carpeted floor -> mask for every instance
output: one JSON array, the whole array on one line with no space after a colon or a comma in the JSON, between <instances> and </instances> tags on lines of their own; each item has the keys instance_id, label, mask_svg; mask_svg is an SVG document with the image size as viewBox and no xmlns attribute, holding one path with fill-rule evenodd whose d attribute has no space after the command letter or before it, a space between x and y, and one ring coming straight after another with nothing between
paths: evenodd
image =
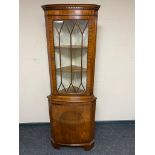
<instances>
[{"instance_id":1,"label":"carpeted floor","mask_svg":"<svg viewBox=\"0 0 155 155\"><path fill-rule=\"evenodd\" d=\"M99 124L97 123L96 127L95 144L94 148L90 151L85 151L81 148L75 147L63 147L59 150L54 149L51 145L50 140L50 129L49 124L40 124L24 125L20 125L19 129L20 137L20 144L19 149L20 155L134 155L135 153L135 128L134 123L124 124L115 123L111 124L109 123L103 124Z\"/></svg>"}]
</instances>

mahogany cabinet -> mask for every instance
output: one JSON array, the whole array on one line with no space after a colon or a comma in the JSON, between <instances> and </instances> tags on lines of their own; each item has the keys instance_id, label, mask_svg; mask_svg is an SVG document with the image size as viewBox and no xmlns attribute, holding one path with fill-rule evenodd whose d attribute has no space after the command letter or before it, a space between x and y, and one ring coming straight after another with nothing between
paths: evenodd
<instances>
[{"instance_id":1,"label":"mahogany cabinet","mask_svg":"<svg viewBox=\"0 0 155 155\"><path fill-rule=\"evenodd\" d=\"M99 5L91 4L52 4L42 6L45 14L46 29L47 43L48 49L49 69L50 77L51 95L48 96L49 106L49 110L51 125L51 141L54 147L58 149L61 145L64 146L80 146L85 148L86 151L92 148L94 144L95 111L96 102L96 98L93 94L94 80L95 56L96 50L96 42L97 20Z\"/></svg>"}]
</instances>

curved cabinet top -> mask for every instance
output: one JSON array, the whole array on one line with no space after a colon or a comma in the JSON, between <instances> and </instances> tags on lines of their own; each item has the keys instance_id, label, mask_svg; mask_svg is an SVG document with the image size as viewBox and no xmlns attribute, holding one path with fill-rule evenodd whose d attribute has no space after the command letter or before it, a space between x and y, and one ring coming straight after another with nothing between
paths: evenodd
<instances>
[{"instance_id":1,"label":"curved cabinet top","mask_svg":"<svg viewBox=\"0 0 155 155\"><path fill-rule=\"evenodd\" d=\"M79 15L97 15L97 13L100 7L100 5L92 4L50 4L48 5L43 5L42 7L45 12L45 15L72 15L70 14Z\"/></svg>"}]
</instances>

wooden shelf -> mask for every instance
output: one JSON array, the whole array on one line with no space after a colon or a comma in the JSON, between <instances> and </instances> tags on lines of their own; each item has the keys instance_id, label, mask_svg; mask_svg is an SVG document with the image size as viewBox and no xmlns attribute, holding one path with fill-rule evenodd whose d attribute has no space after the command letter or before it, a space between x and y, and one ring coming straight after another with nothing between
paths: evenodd
<instances>
[{"instance_id":1,"label":"wooden shelf","mask_svg":"<svg viewBox=\"0 0 155 155\"><path fill-rule=\"evenodd\" d=\"M72 72L81 72L81 67L73 65L72 66ZM64 66L66 67L61 67L62 72L69 72L70 74L71 70L71 66ZM82 72L86 72L88 70L86 68L82 68ZM60 68L55 69L58 71L56 72L60 72Z\"/></svg>"},{"instance_id":2,"label":"wooden shelf","mask_svg":"<svg viewBox=\"0 0 155 155\"><path fill-rule=\"evenodd\" d=\"M81 45L72 45L72 49L80 49L81 47ZM60 48L68 48L66 49L70 48L70 45L61 45ZM85 47L85 49L89 47L85 46L83 46L84 49ZM55 46L56 49L60 47L59 46Z\"/></svg>"},{"instance_id":3,"label":"wooden shelf","mask_svg":"<svg viewBox=\"0 0 155 155\"><path fill-rule=\"evenodd\" d=\"M73 87L75 88L71 87L70 88L66 93L65 89L64 89L57 91L61 94L67 94L65 93L70 94L77 94L75 93L79 94L84 92L85 91L81 89L77 89L79 88L75 86ZM67 90L67 89L66 88L66 90Z\"/></svg>"}]
</instances>

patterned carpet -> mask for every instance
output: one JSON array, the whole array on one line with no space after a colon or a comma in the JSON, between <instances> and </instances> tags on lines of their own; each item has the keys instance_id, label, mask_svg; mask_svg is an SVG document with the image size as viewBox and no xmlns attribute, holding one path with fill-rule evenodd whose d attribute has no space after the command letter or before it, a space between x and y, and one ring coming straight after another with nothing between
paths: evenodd
<instances>
[{"instance_id":1,"label":"patterned carpet","mask_svg":"<svg viewBox=\"0 0 155 155\"><path fill-rule=\"evenodd\" d=\"M75 147L63 147L59 150L54 149L51 145L50 140L50 128L49 124L33 124L29 125L21 124L19 128L20 139L20 143L19 150L20 155L134 155L135 153L135 127L134 123L97 123L96 126L95 144L94 148L90 151L85 151L81 148Z\"/></svg>"}]
</instances>

